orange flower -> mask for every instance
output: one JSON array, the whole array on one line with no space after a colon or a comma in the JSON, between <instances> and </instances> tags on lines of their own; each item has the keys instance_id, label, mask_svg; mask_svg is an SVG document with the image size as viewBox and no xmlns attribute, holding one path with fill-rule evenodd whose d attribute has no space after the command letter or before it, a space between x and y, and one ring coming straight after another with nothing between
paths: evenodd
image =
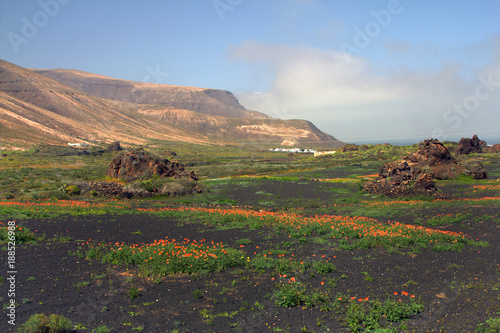
<instances>
[{"instance_id":1,"label":"orange flower","mask_svg":"<svg viewBox=\"0 0 500 333\"><path fill-rule=\"evenodd\" d=\"M393 295L398 295L398 292L394 292Z\"/></svg>"},{"instance_id":2,"label":"orange flower","mask_svg":"<svg viewBox=\"0 0 500 333\"><path fill-rule=\"evenodd\" d=\"M324 281L321 281L321 285L324 285Z\"/></svg>"}]
</instances>

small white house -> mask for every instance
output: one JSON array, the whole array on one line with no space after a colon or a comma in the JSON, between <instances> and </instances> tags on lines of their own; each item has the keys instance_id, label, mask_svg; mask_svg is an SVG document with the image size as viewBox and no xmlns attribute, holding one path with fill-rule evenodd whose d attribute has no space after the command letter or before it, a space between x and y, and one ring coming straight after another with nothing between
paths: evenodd
<instances>
[{"instance_id":1,"label":"small white house","mask_svg":"<svg viewBox=\"0 0 500 333\"><path fill-rule=\"evenodd\" d=\"M89 147L90 145L84 142L80 142L82 143L68 143L69 146L76 147Z\"/></svg>"}]
</instances>

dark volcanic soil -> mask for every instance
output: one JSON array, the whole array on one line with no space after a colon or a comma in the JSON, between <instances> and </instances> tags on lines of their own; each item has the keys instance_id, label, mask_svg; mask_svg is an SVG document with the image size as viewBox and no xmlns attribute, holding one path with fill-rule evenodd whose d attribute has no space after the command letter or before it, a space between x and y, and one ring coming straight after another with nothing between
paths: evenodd
<instances>
[{"instance_id":1,"label":"dark volcanic soil","mask_svg":"<svg viewBox=\"0 0 500 333\"><path fill-rule=\"evenodd\" d=\"M342 325L342 316L331 312L323 312L318 308L281 308L269 299L280 277L275 274L233 269L207 275L193 276L177 275L153 281L137 276L133 268L115 267L84 259L70 253L88 248L81 243L122 242L128 244L148 242L165 237L214 240L238 247L237 239L248 238L253 242L242 247L250 257L291 239L285 234L276 234L269 230L218 230L214 227L170 218L160 218L148 215L120 215L116 216L68 216L50 219L17 221L21 225L46 236L46 240L36 245L19 246L16 254L18 275L16 299L20 304L17 310L17 323L22 323L35 313L57 313L70 318L74 324L81 323L81 332L90 331L101 325L113 326L115 332L133 332L143 327L144 332L228 332L236 331L251 332L272 331L277 328L299 333L304 326L311 331L348 332ZM338 292L357 298L408 300L401 292L413 294L425 304L425 311L405 323L409 332L473 332L477 324L495 315L500 303L499 281L500 273L500 225L495 221L489 220L468 227L466 231L471 237L490 242L491 246L484 248L467 247L461 252L436 252L426 249L389 254L383 249L342 251L325 244L318 244L311 238L304 244L297 243L286 249L297 258L328 257L337 265L337 272L314 276L309 273L296 277L319 290L328 290L332 297ZM233 316L216 318L210 324L199 314L203 308L214 314L237 311ZM498 208L478 208L476 214L498 214ZM0 332L12 332L4 317L0 322ZM130 300L127 293L132 288L139 289L139 297ZM72 238L67 242L48 240L60 236ZM455 225L445 229L464 231L464 227ZM6 295L7 282L2 284L2 295ZM335 281L335 285L322 282Z\"/></svg>"}]
</instances>

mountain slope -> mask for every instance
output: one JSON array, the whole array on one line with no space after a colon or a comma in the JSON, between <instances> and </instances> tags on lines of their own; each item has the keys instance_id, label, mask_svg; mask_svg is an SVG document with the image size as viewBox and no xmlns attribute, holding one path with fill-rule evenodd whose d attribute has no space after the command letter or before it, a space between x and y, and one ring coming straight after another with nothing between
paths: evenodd
<instances>
[{"instance_id":1,"label":"mountain slope","mask_svg":"<svg viewBox=\"0 0 500 333\"><path fill-rule=\"evenodd\" d=\"M316 146L321 144L332 147L340 146L342 143L331 136L322 132L314 126L311 122L303 120L284 120L271 118L265 119L248 119L212 116L198 113L193 111L183 110L167 107L151 105L138 109L138 112L148 115L162 121L199 133L210 133L211 136L221 140L230 140L233 142L252 142L269 143L271 142L289 146L298 145L311 145Z\"/></svg>"},{"instance_id":2,"label":"mountain slope","mask_svg":"<svg viewBox=\"0 0 500 333\"><path fill-rule=\"evenodd\" d=\"M64 69L44 70L33 69L33 71L93 95L111 99L149 105L143 109L139 108L140 112L158 118L164 122L224 140L250 141L266 143L271 142L284 145L302 145L337 147L344 143L321 131L311 123L305 120L283 120L272 118L260 112L245 110L231 92L221 90L154 84L116 79L81 71Z\"/></svg>"},{"instance_id":3,"label":"mountain slope","mask_svg":"<svg viewBox=\"0 0 500 333\"><path fill-rule=\"evenodd\" d=\"M140 84L146 104L139 104L97 97L60 83L37 73L4 61L0 59L0 137L2 146L23 147L41 143L59 143L64 144L71 141L85 141L92 143L119 141L130 144L146 144L152 140L162 140L221 145L237 143L242 144L260 143L278 145L298 145L312 147L335 147L344 144L331 136L322 132L311 123L304 120L285 120L275 119L253 111L245 110L231 93L217 90L199 88L177 87L148 84ZM111 81L115 79L101 77L97 75L80 72L79 79L88 91L99 91L100 85L93 79ZM223 109L222 113L229 113L231 117L219 116L181 108L175 105L182 105L196 109L206 107L205 101L209 108ZM113 83L115 96L127 96L126 91L130 91L129 81L119 83ZM155 98L165 103L172 101L171 105L155 103ZM235 117L234 110L241 113L244 117ZM91 77L90 81L86 83L84 76ZM189 96L198 99L195 103ZM119 87L126 86L123 92ZM206 100L202 95L210 96Z\"/></svg>"},{"instance_id":4,"label":"mountain slope","mask_svg":"<svg viewBox=\"0 0 500 333\"><path fill-rule=\"evenodd\" d=\"M184 140L189 142L208 143L208 137L177 128L167 123L160 123L156 120L135 110L136 105L103 99L91 96L13 64L0 60L0 134L3 142L34 144L48 141L55 142L64 142L78 140L102 141L107 142L118 140L128 143L143 144L149 139L176 140Z\"/></svg>"},{"instance_id":5,"label":"mountain slope","mask_svg":"<svg viewBox=\"0 0 500 333\"><path fill-rule=\"evenodd\" d=\"M154 104L170 106L180 109L185 109L209 115L242 118L270 118L261 112L247 110L242 106L231 92L222 90L166 85L131 81L111 78L82 71L61 69L45 70L33 69L33 71L55 80L63 84L97 97L139 104Z\"/></svg>"}]
</instances>

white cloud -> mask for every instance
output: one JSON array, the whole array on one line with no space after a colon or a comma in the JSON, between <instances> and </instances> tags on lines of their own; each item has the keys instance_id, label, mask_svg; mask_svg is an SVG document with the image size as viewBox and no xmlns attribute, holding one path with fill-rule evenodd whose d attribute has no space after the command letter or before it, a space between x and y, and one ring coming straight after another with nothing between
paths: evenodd
<instances>
[{"instance_id":1,"label":"white cloud","mask_svg":"<svg viewBox=\"0 0 500 333\"><path fill-rule=\"evenodd\" d=\"M489 66L478 69L466 69L475 73L469 80L460 75L465 67L457 62L443 65L439 70L412 70L401 67L392 69L381 75L375 73L375 65L364 58L351 56L349 61L342 52L334 50L321 50L314 47L273 45L249 41L231 49L231 59L247 61L251 66L267 65L274 78L269 91L259 92L238 92L237 97L246 108L261 111L276 117L292 117L311 120L321 129L342 140L353 141L387 141L402 138L417 140L437 135L435 129L442 129L441 139L451 139L476 132L480 135L482 129L500 122L500 85L483 98L474 110L460 113L454 111L445 118L445 113L456 104L465 103L467 96L475 95L475 90L481 82L480 77L492 76L494 82L500 82L500 61L497 53L493 63ZM391 47L410 51L413 46L400 41ZM457 126L458 120L451 121L449 116L461 117L461 123ZM500 125L496 128L500 135Z\"/></svg>"}]
</instances>

